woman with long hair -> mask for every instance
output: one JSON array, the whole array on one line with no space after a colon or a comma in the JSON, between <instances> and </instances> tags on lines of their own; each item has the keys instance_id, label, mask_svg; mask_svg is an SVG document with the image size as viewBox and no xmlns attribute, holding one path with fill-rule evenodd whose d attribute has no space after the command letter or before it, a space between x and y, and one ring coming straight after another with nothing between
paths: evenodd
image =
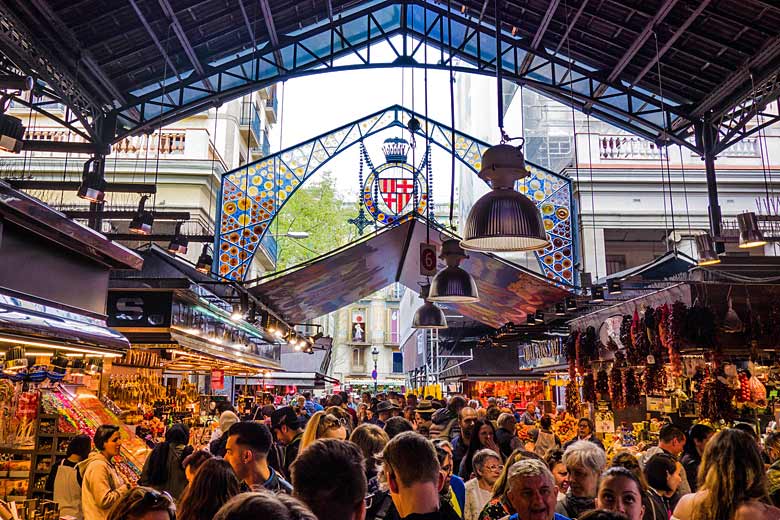
<instances>
[{"instance_id":1,"label":"woman with long hair","mask_svg":"<svg viewBox=\"0 0 780 520\"><path fill-rule=\"evenodd\" d=\"M352 433L349 440L360 448L365 460L365 471L367 482L367 494L371 495L378 491L379 487L378 476L378 469L380 464L378 458L381 454L385 446L389 441L389 436L384 430L373 424L360 424Z\"/></svg>"},{"instance_id":2,"label":"woman with long hair","mask_svg":"<svg viewBox=\"0 0 780 520\"><path fill-rule=\"evenodd\" d=\"M318 411L308 421L300 442L299 453L303 452L304 449L319 439L324 438L334 438L342 440L346 440L347 436L347 432L345 424L339 418L332 414L322 411Z\"/></svg>"},{"instance_id":3,"label":"woman with long hair","mask_svg":"<svg viewBox=\"0 0 780 520\"><path fill-rule=\"evenodd\" d=\"M252 492L240 494L228 501L217 513L212 520L255 520L259 519L268 520L317 520L316 516L300 501L288 495L265 492Z\"/></svg>"},{"instance_id":4,"label":"woman with long hair","mask_svg":"<svg viewBox=\"0 0 780 520\"><path fill-rule=\"evenodd\" d=\"M767 470L768 486L768 496L773 505L780 506L780 432L772 432L767 435L764 441L764 450L770 465Z\"/></svg>"},{"instance_id":5,"label":"woman with long hair","mask_svg":"<svg viewBox=\"0 0 780 520\"><path fill-rule=\"evenodd\" d=\"M699 491L683 496L675 508L673 518L681 520L775 520L780 517L780 509L767 504L767 480L760 450L754 439L747 433L734 429L724 429L719 432L708 442L703 455L698 475Z\"/></svg>"},{"instance_id":6,"label":"woman with long hair","mask_svg":"<svg viewBox=\"0 0 780 520\"><path fill-rule=\"evenodd\" d=\"M644 473L648 486L647 492L650 499L656 512L661 511L660 518L669 518L672 507L671 499L675 494L682 481L682 473L683 469L682 465L673 458L673 456L667 453L658 453L645 462Z\"/></svg>"},{"instance_id":7,"label":"woman with long hair","mask_svg":"<svg viewBox=\"0 0 780 520\"><path fill-rule=\"evenodd\" d=\"M684 468L687 476L687 480L691 488L692 493L698 490L697 477L702 455L707 443L714 433L714 429L704 424L695 424L690 428L686 437L686 442L683 451L683 455L680 461Z\"/></svg>"},{"instance_id":8,"label":"woman with long hair","mask_svg":"<svg viewBox=\"0 0 780 520\"><path fill-rule=\"evenodd\" d=\"M623 514L627 516L629 520L642 520L645 509L643 505L644 490L641 483L631 471L623 467L614 466L606 470L601 477L596 502L598 508Z\"/></svg>"},{"instance_id":9,"label":"woman with long hair","mask_svg":"<svg viewBox=\"0 0 780 520\"><path fill-rule=\"evenodd\" d=\"M152 487L160 491L167 491L174 499L178 500L188 483L182 463L184 459L193 452L192 446L188 446L189 440L189 429L185 424L177 423L168 428L165 437L165 441L157 445L147 459L138 482L141 485Z\"/></svg>"},{"instance_id":10,"label":"woman with long hair","mask_svg":"<svg viewBox=\"0 0 780 520\"><path fill-rule=\"evenodd\" d=\"M179 502L179 512L177 516L179 520L211 520L223 505L234 496L240 493L240 483L228 462L223 459L211 458L202 463L189 487L184 492Z\"/></svg>"},{"instance_id":11,"label":"woman with long hair","mask_svg":"<svg viewBox=\"0 0 780 520\"><path fill-rule=\"evenodd\" d=\"M478 420L475 424L467 452L461 462L458 474L463 480L471 480L473 471L473 456L482 449L490 449L497 453L501 453L496 440L496 431L493 423L489 420Z\"/></svg>"}]
</instances>

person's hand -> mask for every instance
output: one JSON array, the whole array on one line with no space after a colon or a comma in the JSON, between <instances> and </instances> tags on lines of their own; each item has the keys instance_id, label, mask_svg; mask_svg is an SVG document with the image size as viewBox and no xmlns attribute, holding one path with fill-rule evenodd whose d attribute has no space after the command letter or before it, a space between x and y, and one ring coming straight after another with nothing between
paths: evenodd
<instances>
[{"instance_id":1,"label":"person's hand","mask_svg":"<svg viewBox=\"0 0 780 520\"><path fill-rule=\"evenodd\" d=\"M491 438L487 440L485 447L494 451L497 453L500 453L499 449L495 441L495 439Z\"/></svg>"}]
</instances>

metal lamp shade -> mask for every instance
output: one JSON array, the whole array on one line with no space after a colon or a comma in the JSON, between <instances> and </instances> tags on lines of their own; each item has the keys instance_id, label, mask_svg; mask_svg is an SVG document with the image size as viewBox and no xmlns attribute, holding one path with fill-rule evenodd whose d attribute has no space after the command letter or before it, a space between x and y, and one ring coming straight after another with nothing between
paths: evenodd
<instances>
[{"instance_id":1,"label":"metal lamp shade","mask_svg":"<svg viewBox=\"0 0 780 520\"><path fill-rule=\"evenodd\" d=\"M441 308L429 301L425 301L423 305L416 310L413 319L412 327L418 329L443 329L448 327L446 318Z\"/></svg>"},{"instance_id":2,"label":"metal lamp shade","mask_svg":"<svg viewBox=\"0 0 780 520\"><path fill-rule=\"evenodd\" d=\"M550 245L544 227L541 215L535 204L528 197L512 189L501 188L491 190L476 202L468 215L464 231L464 238L460 244L464 249L494 252L531 251L544 248Z\"/></svg>"},{"instance_id":3,"label":"metal lamp shade","mask_svg":"<svg viewBox=\"0 0 780 520\"><path fill-rule=\"evenodd\" d=\"M707 233L695 236L696 245L698 252L698 259L697 264L700 266L714 265L720 263L721 261L715 250L713 238Z\"/></svg>"},{"instance_id":4,"label":"metal lamp shade","mask_svg":"<svg viewBox=\"0 0 780 520\"><path fill-rule=\"evenodd\" d=\"M743 249L763 246L767 244L767 242L764 238L762 233L758 226L758 222L755 213L751 212L737 214L737 220L740 233L739 245L738 247Z\"/></svg>"},{"instance_id":5,"label":"metal lamp shade","mask_svg":"<svg viewBox=\"0 0 780 520\"><path fill-rule=\"evenodd\" d=\"M591 288L591 302L599 303L604 301L604 290L602 286L593 285Z\"/></svg>"},{"instance_id":6,"label":"metal lamp shade","mask_svg":"<svg viewBox=\"0 0 780 520\"><path fill-rule=\"evenodd\" d=\"M429 300L436 302L468 303L478 301L479 297L476 283L469 273L457 266L448 266L437 273L432 280L430 289Z\"/></svg>"}]
</instances>

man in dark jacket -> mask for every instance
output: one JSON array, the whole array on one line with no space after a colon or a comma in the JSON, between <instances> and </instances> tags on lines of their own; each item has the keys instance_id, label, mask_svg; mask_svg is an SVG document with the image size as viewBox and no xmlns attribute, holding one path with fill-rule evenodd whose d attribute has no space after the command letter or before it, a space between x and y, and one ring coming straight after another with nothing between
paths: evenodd
<instances>
[{"instance_id":1,"label":"man in dark jacket","mask_svg":"<svg viewBox=\"0 0 780 520\"><path fill-rule=\"evenodd\" d=\"M267 426L254 422L240 422L233 425L228 432L228 437L224 459L229 462L239 480L243 483L243 487L248 490L257 491L267 490L272 492L289 494L292 490L291 484L282 478L268 463L268 455L273 443L272 436Z\"/></svg>"},{"instance_id":2,"label":"man in dark jacket","mask_svg":"<svg viewBox=\"0 0 780 520\"><path fill-rule=\"evenodd\" d=\"M292 407L287 406L275 410L271 415L271 426L277 442L284 446L284 455L283 468L285 475L290 476L290 466L297 457L301 439L303 435L303 430L300 426L299 418Z\"/></svg>"},{"instance_id":3,"label":"man in dark jacket","mask_svg":"<svg viewBox=\"0 0 780 520\"><path fill-rule=\"evenodd\" d=\"M430 438L434 439L438 438L450 441L461 432L458 423L459 412L467 405L466 400L460 396L456 396L451 398L446 408L442 408L433 414L432 419L433 424L430 431Z\"/></svg>"}]
</instances>

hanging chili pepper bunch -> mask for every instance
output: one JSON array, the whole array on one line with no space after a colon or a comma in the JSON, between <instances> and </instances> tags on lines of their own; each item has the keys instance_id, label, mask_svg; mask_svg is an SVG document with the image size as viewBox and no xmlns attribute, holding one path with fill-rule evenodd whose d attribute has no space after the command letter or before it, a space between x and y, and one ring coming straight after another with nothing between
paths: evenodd
<instances>
[{"instance_id":1,"label":"hanging chili pepper bunch","mask_svg":"<svg viewBox=\"0 0 780 520\"><path fill-rule=\"evenodd\" d=\"M685 325L683 329L686 338L691 344L709 347L716 346L715 337L715 325L716 321L715 316L710 308L699 304L697 300L692 307L688 309L685 318Z\"/></svg>"},{"instance_id":2,"label":"hanging chili pepper bunch","mask_svg":"<svg viewBox=\"0 0 780 520\"><path fill-rule=\"evenodd\" d=\"M582 386L583 398L585 402L595 403L597 400L596 389L596 385L595 378L592 371L588 370L586 374L583 377L582 382Z\"/></svg>"},{"instance_id":3,"label":"hanging chili pepper bunch","mask_svg":"<svg viewBox=\"0 0 780 520\"><path fill-rule=\"evenodd\" d=\"M716 369L715 373L706 379L703 385L699 399L701 410L701 416L715 422L722 420L728 422L732 420L735 416L735 411L732 402L732 391L726 382L727 378L722 366Z\"/></svg>"},{"instance_id":4,"label":"hanging chili pepper bunch","mask_svg":"<svg viewBox=\"0 0 780 520\"><path fill-rule=\"evenodd\" d=\"M566 338L565 350L568 366L569 377L571 381L576 378L576 355L577 357L576 346L578 341L579 331L575 330Z\"/></svg>"},{"instance_id":5,"label":"hanging chili pepper bunch","mask_svg":"<svg viewBox=\"0 0 780 520\"><path fill-rule=\"evenodd\" d=\"M599 356L598 349L598 337L594 326L588 326L581 338L581 345L580 360L583 365L589 364L593 361L597 361ZM578 366L580 369L580 373L584 373L583 366Z\"/></svg>"},{"instance_id":6,"label":"hanging chili pepper bunch","mask_svg":"<svg viewBox=\"0 0 780 520\"><path fill-rule=\"evenodd\" d=\"M624 379L623 383L625 395L625 403L627 407L637 406L640 404L641 398L639 384L636 373L634 368L630 367L623 372Z\"/></svg>"},{"instance_id":7,"label":"hanging chili pepper bunch","mask_svg":"<svg viewBox=\"0 0 780 520\"><path fill-rule=\"evenodd\" d=\"M663 394L666 384L666 372L662 363L658 359L655 363L646 365L643 375L643 387L645 395L657 396Z\"/></svg>"},{"instance_id":8,"label":"hanging chili pepper bunch","mask_svg":"<svg viewBox=\"0 0 780 520\"><path fill-rule=\"evenodd\" d=\"M655 309L653 307L649 307L645 310L644 317L644 322L649 351L652 353L658 349L658 318L660 318L660 312L657 316Z\"/></svg>"},{"instance_id":9,"label":"hanging chili pepper bunch","mask_svg":"<svg viewBox=\"0 0 780 520\"><path fill-rule=\"evenodd\" d=\"M683 329L686 322L687 308L685 304L680 301L675 301L671 308L671 310L667 316L667 322L668 336L667 349L672 373L674 377L681 377L683 372L681 353Z\"/></svg>"},{"instance_id":10,"label":"hanging chili pepper bunch","mask_svg":"<svg viewBox=\"0 0 780 520\"><path fill-rule=\"evenodd\" d=\"M577 383L575 379L570 379L566 387L566 411L575 416L579 416L580 409L579 391Z\"/></svg>"},{"instance_id":11,"label":"hanging chili pepper bunch","mask_svg":"<svg viewBox=\"0 0 780 520\"><path fill-rule=\"evenodd\" d=\"M647 355L650 353L650 346L647 337L645 322L644 318L639 316L639 312L635 309L632 320L631 331L631 337L633 349L629 353L629 363L632 365L640 365L645 363Z\"/></svg>"},{"instance_id":12,"label":"hanging chili pepper bunch","mask_svg":"<svg viewBox=\"0 0 780 520\"><path fill-rule=\"evenodd\" d=\"M620 359L617 355L609 374L609 382L610 398L614 409L621 409L625 407L625 399L623 383L622 365L624 364L622 357Z\"/></svg>"},{"instance_id":13,"label":"hanging chili pepper bunch","mask_svg":"<svg viewBox=\"0 0 780 520\"><path fill-rule=\"evenodd\" d=\"M630 353L633 348L631 337L632 316L627 314L628 315L624 315L621 323L619 336L622 344L625 349Z\"/></svg>"},{"instance_id":14,"label":"hanging chili pepper bunch","mask_svg":"<svg viewBox=\"0 0 780 520\"><path fill-rule=\"evenodd\" d=\"M599 395L601 399L606 399L609 394L609 377L607 371L603 369L598 371L596 381L596 391Z\"/></svg>"},{"instance_id":15,"label":"hanging chili pepper bunch","mask_svg":"<svg viewBox=\"0 0 780 520\"><path fill-rule=\"evenodd\" d=\"M742 403L743 404L749 402L751 399L751 394L750 390L749 381L750 377L748 372L743 370L739 372L738 376L739 384L739 389L735 392L735 397L738 403Z\"/></svg>"}]
</instances>

